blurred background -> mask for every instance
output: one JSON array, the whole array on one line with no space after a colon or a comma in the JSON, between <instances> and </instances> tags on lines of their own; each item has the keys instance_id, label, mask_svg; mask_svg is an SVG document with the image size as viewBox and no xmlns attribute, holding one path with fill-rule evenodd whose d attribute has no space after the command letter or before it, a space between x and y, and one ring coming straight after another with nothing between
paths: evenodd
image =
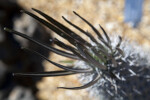
<instances>
[{"instance_id":1,"label":"blurred background","mask_svg":"<svg viewBox=\"0 0 150 100\"><path fill-rule=\"evenodd\" d=\"M35 8L40 10L46 13L62 23L69 27L61 17L64 16L70 20L71 22L75 23L85 30L90 31L90 28L71 12L75 11L92 23L97 29L99 28L98 24L104 27L104 28L108 34L118 34L125 38L127 38L139 44L145 49L150 50L150 0L37 0L0 0L0 100L93 100L97 98L90 97L86 90L80 90L76 91L66 90L57 89L58 86L77 86L81 85L78 80L76 75L72 76L62 77L49 78L49 77L44 78L22 77L13 77L11 73L20 72L37 72L46 71L57 70L58 68L45 61L39 57L29 52L26 52L20 49L22 47L29 48L37 51L48 57L54 61L59 62L64 61L69 59L55 54L40 47L33 43L22 38L3 31L3 28L6 27L16 30L45 43L50 46L52 45L49 39L53 37L56 37L62 41L67 42L55 34L27 15L19 12L23 9L33 12L30 8Z\"/></svg>"}]
</instances>

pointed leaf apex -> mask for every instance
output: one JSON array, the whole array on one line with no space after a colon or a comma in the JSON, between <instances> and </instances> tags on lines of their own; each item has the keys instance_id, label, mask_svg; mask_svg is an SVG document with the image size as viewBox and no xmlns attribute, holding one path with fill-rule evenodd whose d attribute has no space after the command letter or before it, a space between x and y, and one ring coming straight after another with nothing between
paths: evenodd
<instances>
[{"instance_id":1,"label":"pointed leaf apex","mask_svg":"<svg viewBox=\"0 0 150 100\"><path fill-rule=\"evenodd\" d=\"M12 32L12 30L6 27L4 27L4 31L11 32Z\"/></svg>"}]
</instances>

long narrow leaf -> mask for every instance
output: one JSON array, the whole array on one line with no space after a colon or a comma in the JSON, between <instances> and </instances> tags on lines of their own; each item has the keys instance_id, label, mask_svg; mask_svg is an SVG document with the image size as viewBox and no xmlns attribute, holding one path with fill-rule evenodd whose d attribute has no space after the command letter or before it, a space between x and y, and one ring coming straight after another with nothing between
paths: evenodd
<instances>
[{"instance_id":1,"label":"long narrow leaf","mask_svg":"<svg viewBox=\"0 0 150 100\"><path fill-rule=\"evenodd\" d=\"M109 37L108 36L106 32L100 24L99 25L99 26L102 30L109 44L109 46L111 42Z\"/></svg>"},{"instance_id":2,"label":"long narrow leaf","mask_svg":"<svg viewBox=\"0 0 150 100\"><path fill-rule=\"evenodd\" d=\"M90 62L96 67L100 68L104 70L106 70L106 66L105 66L101 64L92 57L90 55L85 49L84 50L80 44L77 44L77 47L82 54L84 55L86 59Z\"/></svg>"},{"instance_id":3,"label":"long narrow leaf","mask_svg":"<svg viewBox=\"0 0 150 100\"><path fill-rule=\"evenodd\" d=\"M97 35L99 38L103 39L103 38L96 28L90 23L85 19L79 15L79 14L74 11L72 12L79 17L90 26Z\"/></svg>"},{"instance_id":4,"label":"long narrow leaf","mask_svg":"<svg viewBox=\"0 0 150 100\"><path fill-rule=\"evenodd\" d=\"M45 18L50 22L62 30L75 39L80 42L80 40L82 44L83 43L89 46L90 44L78 35L70 29L65 26L57 21L51 17L40 11L36 9L32 8L32 9L41 15Z\"/></svg>"},{"instance_id":5,"label":"long narrow leaf","mask_svg":"<svg viewBox=\"0 0 150 100\"><path fill-rule=\"evenodd\" d=\"M60 36L67 40L69 40L67 41L74 45L75 39L66 34L61 30L55 26L42 19L35 15L27 11L22 10L21 12L25 13L32 17L41 23L46 26Z\"/></svg>"},{"instance_id":6,"label":"long narrow leaf","mask_svg":"<svg viewBox=\"0 0 150 100\"><path fill-rule=\"evenodd\" d=\"M26 50L32 52L37 55L51 63L56 66L67 71L75 72L80 73L87 73L93 71L90 69L82 69L72 68L59 64L52 61L47 58L43 55L35 51L23 48L25 49L23 50Z\"/></svg>"},{"instance_id":7,"label":"long narrow leaf","mask_svg":"<svg viewBox=\"0 0 150 100\"><path fill-rule=\"evenodd\" d=\"M89 37L91 40L97 44L98 44L98 43L94 37L90 34L87 32L86 32L82 29L69 21L63 16L61 17L69 24L78 30L82 33Z\"/></svg>"},{"instance_id":8,"label":"long narrow leaf","mask_svg":"<svg viewBox=\"0 0 150 100\"><path fill-rule=\"evenodd\" d=\"M64 70L60 70L58 71L44 72L37 72L23 73L13 73L13 76L19 76L32 77L36 77L34 76L39 77L49 77L62 76L71 75L76 74L78 74L74 72L62 71Z\"/></svg>"},{"instance_id":9,"label":"long narrow leaf","mask_svg":"<svg viewBox=\"0 0 150 100\"><path fill-rule=\"evenodd\" d=\"M37 44L38 45L43 47L47 49L56 53L57 54L68 57L74 59L78 59L78 57L74 55L63 51L52 47L48 46L43 43L39 42L38 41L33 39L30 37L24 34L10 29L6 28L4 28L4 30L10 33L12 33L22 37L31 41Z\"/></svg>"},{"instance_id":10,"label":"long narrow leaf","mask_svg":"<svg viewBox=\"0 0 150 100\"><path fill-rule=\"evenodd\" d=\"M86 84L82 86L78 87L57 87L61 89L66 89L75 90L84 89L89 87L95 84L101 77L99 74L97 76L96 74L94 78L93 76L93 80Z\"/></svg>"},{"instance_id":11,"label":"long narrow leaf","mask_svg":"<svg viewBox=\"0 0 150 100\"><path fill-rule=\"evenodd\" d=\"M55 44L62 48L70 51L70 49L75 49L73 50L77 51L77 49L71 46L67 45L60 41L56 38L54 38L53 41Z\"/></svg>"}]
</instances>

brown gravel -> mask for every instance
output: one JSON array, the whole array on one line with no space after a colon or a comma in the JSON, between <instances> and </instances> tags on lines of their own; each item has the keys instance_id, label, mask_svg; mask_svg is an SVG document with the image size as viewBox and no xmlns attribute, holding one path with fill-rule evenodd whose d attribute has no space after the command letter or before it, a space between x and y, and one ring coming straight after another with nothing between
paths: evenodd
<instances>
[{"instance_id":1,"label":"brown gravel","mask_svg":"<svg viewBox=\"0 0 150 100\"><path fill-rule=\"evenodd\" d=\"M83 16L95 26L98 28L98 24L101 24L109 34L116 34L114 33L122 34L123 38L124 36L128 38L129 38L133 41L135 41L142 45L144 49L149 49L150 45L149 39L150 39L150 9L150 2L149 0L145 0L144 7L144 13L143 18L139 26L135 29L131 28L132 27L128 24L123 23L124 18L123 14L124 6L124 0L37 0L18 0L18 2L28 10L30 10L30 8L35 8L40 10L46 13L61 22L67 25L62 19L61 17L62 15L83 28L90 31L90 28L84 23L76 16L72 13L72 11L76 11L77 12L81 15ZM91 99L88 95L88 93L84 90L75 91L67 90L60 90L55 87L62 86L79 86L80 84L77 79L76 76L67 76L69 77L65 77L43 78L43 79L37 86L39 89L38 97L42 100L94 100L93 98ZM51 53L51 57L49 58L54 61L58 62L63 59L64 61L66 58L59 56L55 54ZM44 62L46 72L47 71L52 70L56 70L57 68L50 64L46 62ZM59 36L55 35L52 36L57 37L61 39Z\"/></svg>"}]
</instances>

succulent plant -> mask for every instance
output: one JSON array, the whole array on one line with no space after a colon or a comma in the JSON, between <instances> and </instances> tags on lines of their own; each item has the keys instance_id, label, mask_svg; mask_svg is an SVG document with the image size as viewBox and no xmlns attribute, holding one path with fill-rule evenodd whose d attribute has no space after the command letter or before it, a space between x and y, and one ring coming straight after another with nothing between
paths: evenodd
<instances>
[{"instance_id":1,"label":"succulent plant","mask_svg":"<svg viewBox=\"0 0 150 100\"><path fill-rule=\"evenodd\" d=\"M51 41L60 47L66 50L66 51L61 50L56 48L47 46L47 45L36 40L22 33L6 28L3 29L6 31L18 35L31 41L42 47L51 51L59 55L77 60L76 61L73 66L65 66L52 61L36 51L28 50L38 55L51 63L56 66L62 69L62 70L46 72L42 72L20 73L14 73L15 76L19 75L24 76L33 76L48 77L63 76L68 75L79 74L79 78L84 85L77 87L59 87L57 88L75 90L88 88L89 92L95 96L99 97L99 99L112 100L150 100L150 95L149 97L150 89L150 75L149 58L145 52L138 45L134 44L122 39L121 36L108 36L106 32L100 24L99 26L103 33L103 35L89 22L74 11L73 13L90 26L94 33L96 34L97 38L96 38L90 33L84 30L71 22L64 17L62 17L67 23L88 37L92 41L90 42L84 39L69 28L44 13L43 12L33 8L33 10L45 18L45 19L40 18L36 15L30 12L26 11L20 11L27 14L35 19L63 38L67 40L71 45L66 44L56 38L52 39Z\"/></svg>"}]
</instances>

